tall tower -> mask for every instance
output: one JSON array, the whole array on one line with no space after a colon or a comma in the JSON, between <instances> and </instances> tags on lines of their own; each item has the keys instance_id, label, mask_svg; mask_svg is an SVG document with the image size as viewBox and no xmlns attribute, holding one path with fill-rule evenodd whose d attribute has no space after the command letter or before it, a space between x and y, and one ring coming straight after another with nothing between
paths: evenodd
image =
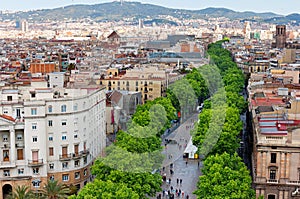
<instances>
[{"instance_id":1,"label":"tall tower","mask_svg":"<svg viewBox=\"0 0 300 199\"><path fill-rule=\"evenodd\" d=\"M285 48L286 42L286 25L277 25L276 28L276 48Z\"/></svg>"},{"instance_id":2,"label":"tall tower","mask_svg":"<svg viewBox=\"0 0 300 199\"><path fill-rule=\"evenodd\" d=\"M21 29L23 32L27 32L28 30L28 22L26 20L22 20L21 23Z\"/></svg>"},{"instance_id":3,"label":"tall tower","mask_svg":"<svg viewBox=\"0 0 300 199\"><path fill-rule=\"evenodd\" d=\"M250 39L250 37L251 29L249 21L247 21L244 23L244 27L243 31L245 38Z\"/></svg>"}]
</instances>

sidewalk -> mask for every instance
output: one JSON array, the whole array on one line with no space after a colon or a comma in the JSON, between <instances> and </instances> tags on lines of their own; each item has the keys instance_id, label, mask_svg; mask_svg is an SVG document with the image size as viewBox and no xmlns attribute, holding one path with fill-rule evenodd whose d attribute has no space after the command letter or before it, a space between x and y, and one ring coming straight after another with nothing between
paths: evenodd
<instances>
[{"instance_id":1,"label":"sidewalk","mask_svg":"<svg viewBox=\"0 0 300 199\"><path fill-rule=\"evenodd\" d=\"M198 165L198 160L191 160L183 159L183 153L188 142L191 137L190 131L193 127L194 123L198 121L198 112L182 124L173 132L166 137L165 139L175 140L178 143L174 144L168 143L165 148L165 143L163 139L163 143L164 149L162 153L165 155L165 158L162 165L165 169L161 169L161 174L166 176L167 182L163 182L162 189L166 191L171 191L171 188L173 188L175 194L176 188L179 192L179 189L184 192L184 199L188 193L190 199L194 199L197 197L191 193L196 189L196 185L198 181L200 173L200 168L201 164L199 161L199 168ZM182 198L182 192L179 197L176 196L175 198ZM157 197L160 193L163 196L162 192L157 193ZM174 172L172 176L170 169ZM171 179L171 183L168 183L169 179ZM180 184L180 179L182 179L182 184ZM177 185L177 177L179 182ZM167 198L169 197L161 197L163 198ZM170 165L173 164L173 167Z\"/></svg>"}]
</instances>

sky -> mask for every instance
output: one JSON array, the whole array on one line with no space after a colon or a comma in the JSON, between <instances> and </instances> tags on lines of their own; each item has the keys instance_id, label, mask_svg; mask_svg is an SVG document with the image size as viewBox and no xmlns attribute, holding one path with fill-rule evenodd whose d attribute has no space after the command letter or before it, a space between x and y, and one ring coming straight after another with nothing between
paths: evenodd
<instances>
[{"instance_id":1,"label":"sky","mask_svg":"<svg viewBox=\"0 0 300 199\"><path fill-rule=\"evenodd\" d=\"M133 0L140 2L153 4L171 8L177 8L186 9L197 10L209 7L222 7L230 9L237 11L243 11L266 12L273 12L278 14L287 15L293 13L300 13L300 0ZM113 0L48 0L1 0L0 6L0 10L29 10L40 9L53 8L60 7L73 4L94 4L110 2Z\"/></svg>"}]
</instances>

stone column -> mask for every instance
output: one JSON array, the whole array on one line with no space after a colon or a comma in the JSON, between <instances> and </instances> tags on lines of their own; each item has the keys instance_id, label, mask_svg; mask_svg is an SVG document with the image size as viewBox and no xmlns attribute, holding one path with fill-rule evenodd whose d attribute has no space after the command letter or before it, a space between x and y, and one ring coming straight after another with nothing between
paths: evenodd
<instances>
[{"instance_id":1,"label":"stone column","mask_svg":"<svg viewBox=\"0 0 300 199\"><path fill-rule=\"evenodd\" d=\"M280 178L285 178L285 153L283 152L281 153L280 164Z\"/></svg>"},{"instance_id":2,"label":"stone column","mask_svg":"<svg viewBox=\"0 0 300 199\"><path fill-rule=\"evenodd\" d=\"M281 190L279 192L279 199L284 199L284 192L285 191Z\"/></svg>"},{"instance_id":3,"label":"stone column","mask_svg":"<svg viewBox=\"0 0 300 199\"><path fill-rule=\"evenodd\" d=\"M15 163L16 158L15 156L16 152L15 139L15 131L13 127L11 128L10 129L10 155L9 153L10 157L10 161L11 163Z\"/></svg>"},{"instance_id":4,"label":"stone column","mask_svg":"<svg viewBox=\"0 0 300 199\"><path fill-rule=\"evenodd\" d=\"M287 153L286 164L286 176L285 176L288 180L290 177L290 161L291 153Z\"/></svg>"},{"instance_id":5,"label":"stone column","mask_svg":"<svg viewBox=\"0 0 300 199\"><path fill-rule=\"evenodd\" d=\"M262 152L263 157L262 158L262 176L260 177L264 177L267 178L266 173L266 168L267 170L266 165L266 160L267 152Z\"/></svg>"},{"instance_id":6,"label":"stone column","mask_svg":"<svg viewBox=\"0 0 300 199\"><path fill-rule=\"evenodd\" d=\"M289 199L289 191L284 191L284 199Z\"/></svg>"},{"instance_id":7,"label":"stone column","mask_svg":"<svg viewBox=\"0 0 300 199\"><path fill-rule=\"evenodd\" d=\"M261 174L261 165L262 167L261 163L262 159L261 161L262 154L263 153L258 151L257 154L257 158L256 169L257 167L256 172L256 176L258 177L262 177Z\"/></svg>"},{"instance_id":8,"label":"stone column","mask_svg":"<svg viewBox=\"0 0 300 199\"><path fill-rule=\"evenodd\" d=\"M256 197L257 199L260 195L260 190L258 189L256 189Z\"/></svg>"}]
</instances>

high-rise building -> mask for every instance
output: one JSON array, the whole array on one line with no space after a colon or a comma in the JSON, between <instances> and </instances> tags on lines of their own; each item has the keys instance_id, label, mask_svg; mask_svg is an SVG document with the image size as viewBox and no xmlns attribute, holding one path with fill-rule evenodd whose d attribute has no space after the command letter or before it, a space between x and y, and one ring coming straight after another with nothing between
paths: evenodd
<instances>
[{"instance_id":1,"label":"high-rise building","mask_svg":"<svg viewBox=\"0 0 300 199\"><path fill-rule=\"evenodd\" d=\"M27 32L29 30L29 26L27 21L26 20L22 20L21 23L21 29L23 32Z\"/></svg>"}]
</instances>

